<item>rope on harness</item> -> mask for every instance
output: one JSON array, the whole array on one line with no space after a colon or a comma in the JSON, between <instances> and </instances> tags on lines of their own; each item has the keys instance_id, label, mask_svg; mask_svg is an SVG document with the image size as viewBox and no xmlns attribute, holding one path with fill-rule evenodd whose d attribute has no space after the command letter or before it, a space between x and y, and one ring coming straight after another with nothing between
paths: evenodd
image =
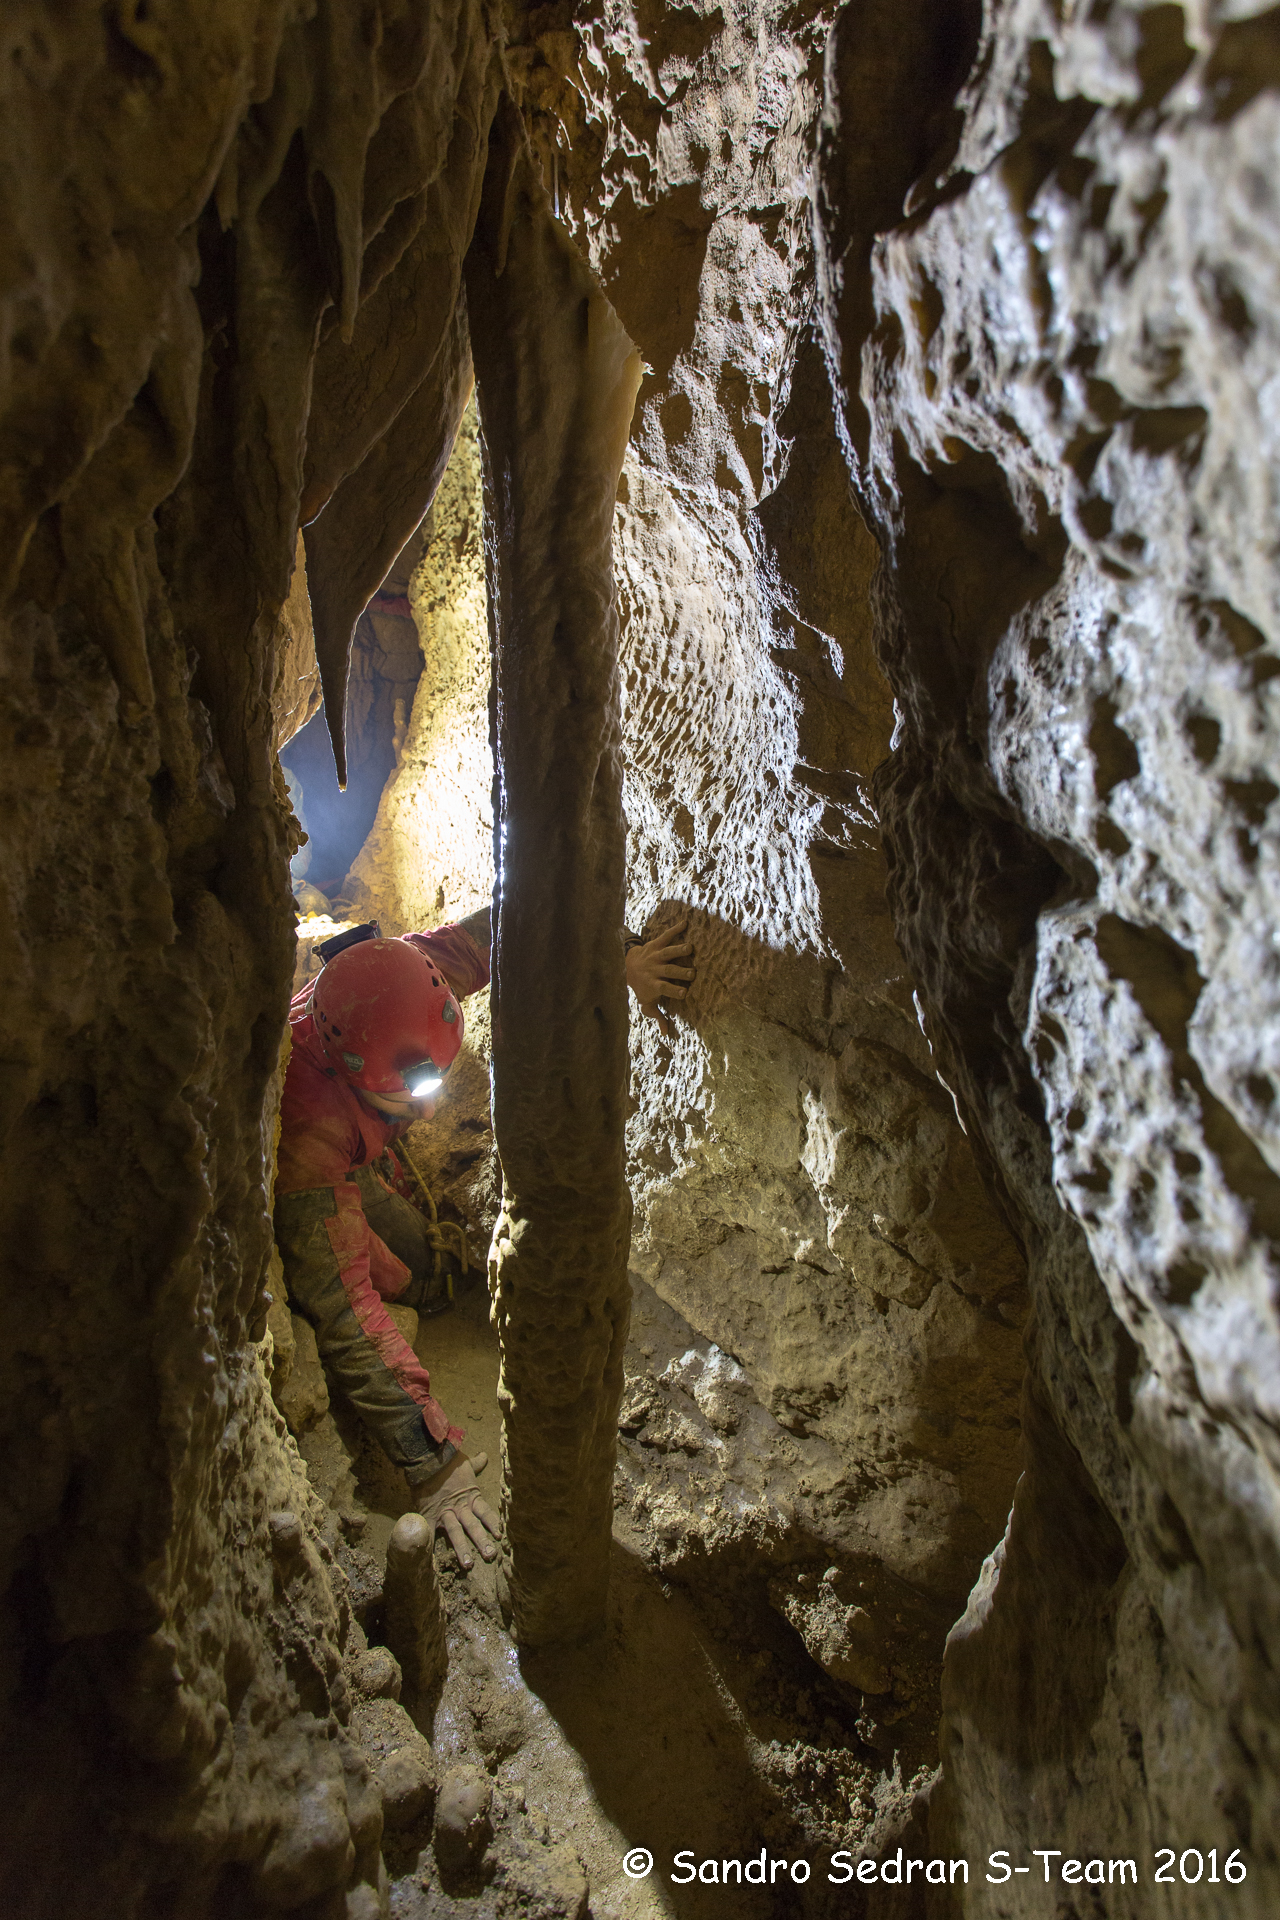
<instances>
[{"instance_id":1,"label":"rope on harness","mask_svg":"<svg viewBox=\"0 0 1280 1920\"><path fill-rule=\"evenodd\" d=\"M395 1142L394 1154L402 1156L426 1203L430 1217L427 1227L427 1239L433 1253L433 1277L439 1280L441 1273L441 1254L448 1251L458 1259L464 1276L469 1273L469 1251L465 1230L459 1223L439 1220L437 1207L424 1176L410 1154L404 1141ZM448 1299L452 1301L454 1297L453 1275L446 1272L445 1279ZM456 1243L451 1245L447 1238L448 1234L456 1236Z\"/></svg>"}]
</instances>

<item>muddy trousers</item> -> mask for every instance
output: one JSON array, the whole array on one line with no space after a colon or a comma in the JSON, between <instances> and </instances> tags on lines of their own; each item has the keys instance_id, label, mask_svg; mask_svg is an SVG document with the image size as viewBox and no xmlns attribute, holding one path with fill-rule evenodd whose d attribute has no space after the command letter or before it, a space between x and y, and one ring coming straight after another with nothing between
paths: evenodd
<instances>
[{"instance_id":1,"label":"muddy trousers","mask_svg":"<svg viewBox=\"0 0 1280 1920\"><path fill-rule=\"evenodd\" d=\"M430 1391L429 1376L387 1315L385 1301L371 1282L368 1259L353 1284L351 1259L342 1259L333 1231L340 1212L334 1188L328 1187L277 1195L274 1226L292 1307L312 1325L325 1372L412 1484L429 1478L454 1456L446 1419ZM435 1256L427 1238L427 1223L404 1198L388 1190L369 1168L351 1170L350 1184L358 1188L368 1251L390 1268L388 1252L409 1269L409 1280L393 1297L393 1303L429 1313L445 1298L443 1277L437 1277Z\"/></svg>"},{"instance_id":2,"label":"muddy trousers","mask_svg":"<svg viewBox=\"0 0 1280 1920\"><path fill-rule=\"evenodd\" d=\"M360 1190L363 1211L372 1231L395 1256L409 1268L411 1278L404 1292L396 1297L395 1305L411 1307L426 1316L448 1305L447 1274L457 1272L457 1261L447 1254L437 1260L429 1241L429 1225L421 1212L400 1194L388 1189L373 1166L351 1170L349 1177Z\"/></svg>"}]
</instances>

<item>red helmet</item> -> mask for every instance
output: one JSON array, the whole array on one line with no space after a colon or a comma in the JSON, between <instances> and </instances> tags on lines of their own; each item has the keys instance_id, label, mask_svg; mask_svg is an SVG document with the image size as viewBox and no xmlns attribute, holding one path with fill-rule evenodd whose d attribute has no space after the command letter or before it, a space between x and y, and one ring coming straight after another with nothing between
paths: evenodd
<instances>
[{"instance_id":1,"label":"red helmet","mask_svg":"<svg viewBox=\"0 0 1280 1920\"><path fill-rule=\"evenodd\" d=\"M352 1085L376 1094L428 1096L437 1089L460 1048L464 1027L462 1012L443 975L419 949L398 938L362 940L333 956L316 979L309 1005L327 1060Z\"/></svg>"}]
</instances>

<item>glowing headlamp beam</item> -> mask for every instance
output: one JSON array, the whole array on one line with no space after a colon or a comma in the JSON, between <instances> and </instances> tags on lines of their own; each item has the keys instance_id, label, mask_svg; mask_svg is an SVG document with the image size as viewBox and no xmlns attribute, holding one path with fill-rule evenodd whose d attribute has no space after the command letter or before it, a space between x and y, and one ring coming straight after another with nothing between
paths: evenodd
<instances>
[{"instance_id":1,"label":"glowing headlamp beam","mask_svg":"<svg viewBox=\"0 0 1280 1920\"><path fill-rule=\"evenodd\" d=\"M444 1077L441 1071L432 1063L426 1063L407 1069L402 1076L412 1098L419 1099L428 1097L439 1091Z\"/></svg>"}]
</instances>

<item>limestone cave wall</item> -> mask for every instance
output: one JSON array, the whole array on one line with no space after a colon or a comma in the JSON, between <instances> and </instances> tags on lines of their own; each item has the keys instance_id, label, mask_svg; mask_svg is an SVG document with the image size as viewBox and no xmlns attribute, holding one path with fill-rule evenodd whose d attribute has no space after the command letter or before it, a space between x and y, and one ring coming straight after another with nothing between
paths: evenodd
<instances>
[{"instance_id":1,"label":"limestone cave wall","mask_svg":"<svg viewBox=\"0 0 1280 1920\"><path fill-rule=\"evenodd\" d=\"M3 1611L3 1905L11 1913L376 1912L382 1797L347 1724L348 1611L316 1502L269 1396L268 1277L274 1096L294 943L287 867L296 837L274 751L312 701L303 594L291 595L308 449L315 467L327 367L346 341L373 389L380 355L450 437L471 377L449 303L409 341L386 327L374 296L424 269L414 250L432 194L458 206L461 237L437 220L429 271L459 276L497 94L495 23L481 7L358 9L233 0L211 7L5 10L3 91L0 573L4 597L4 1156L0 1190L5 1253ZM386 415L348 402L311 506L380 443ZM427 461L406 515L416 525L435 475ZM319 651L331 681L337 669L331 620Z\"/></svg>"},{"instance_id":2,"label":"limestone cave wall","mask_svg":"<svg viewBox=\"0 0 1280 1920\"><path fill-rule=\"evenodd\" d=\"M808 1450L784 1550L882 1574L947 1620L940 1777L916 1816L929 1845L979 1861L995 1847L1153 1855L1165 1844L1248 1857L1233 1916L1275 1908L1277 1223L1274 429L1280 13L1249 0L934 0L545 7L256 0L88 11L19 0L0 27L0 573L3 577L3 1247L0 1738L6 1911L256 1916L365 1920L388 1907L380 1836L396 1795L350 1701L365 1648L338 1565L337 1532L273 1406L269 1195L283 1024L295 954L288 867L297 839L275 751L324 700L338 771L347 774L348 659L357 619L404 665L390 779L346 892L405 927L478 906L499 872L499 1195L482 1130L490 1041L477 1020L462 1117L433 1160L477 1222L505 1209L497 1263L517 1611L535 1634L600 1613L625 1324L621 986L609 957L624 876L632 925L689 924L700 975L669 1036L633 1021L626 1145L633 1284L699 1346L688 1376L753 1392ZM962 1911L1037 1913L1043 1888L956 1893ZM1178 1880L1163 1912L1215 1911ZM645 363L624 459L634 341ZM564 1496L579 1463L592 1525ZM584 1137L573 1087L603 1116Z\"/></svg>"},{"instance_id":3,"label":"limestone cave wall","mask_svg":"<svg viewBox=\"0 0 1280 1920\"><path fill-rule=\"evenodd\" d=\"M864 6L841 15L828 56L817 212L821 318L850 472L886 557L877 592L877 649L902 713L896 748L876 777L895 920L945 1073L1013 1208L1031 1263L1025 1466L1006 1533L951 1637L944 1681L943 1776L933 1832L976 1855L1037 1845L1153 1861L1157 1847L1242 1850L1250 1878L1215 1898L1259 1915L1275 1905L1276 1444L1275 826L1277 583L1269 394L1275 378L1276 132L1280 21L1264 6L1043 6L1033 1L974 10ZM1176 1870L1164 1911L1192 1913L1203 1898ZM1002 1889L1002 1913L1032 1913L1044 1888Z\"/></svg>"},{"instance_id":4,"label":"limestone cave wall","mask_svg":"<svg viewBox=\"0 0 1280 1920\"><path fill-rule=\"evenodd\" d=\"M1022 1255L983 1186L949 1092L939 1083L884 897L886 870L870 784L893 734L892 698L874 653L870 589L879 551L852 501L812 316L814 277L807 208L827 19L738 14L703 26L623 12L586 35L570 88L555 37L534 38L523 99L536 130L541 100L570 116L575 146L543 171L647 363L613 529L620 607L630 923L690 921L700 976L672 1044L633 1019L629 1175L637 1210L631 1271L745 1367L766 1405L793 1432L820 1442L806 1521L824 1545L884 1567L956 1612L1004 1525L1018 1464ZM401 754L344 893L396 929L471 910L491 886L488 710L477 454L465 426L408 589L427 661ZM415 1130L413 1149L475 1228L491 1224L494 1183L481 1131L487 1027L435 1124ZM645 124L653 170L637 207L636 160L621 125ZM727 107L722 75L737 62L749 77ZM675 287L644 269L656 248L673 264ZM698 244L678 239L697 194Z\"/></svg>"},{"instance_id":5,"label":"limestone cave wall","mask_svg":"<svg viewBox=\"0 0 1280 1920\"><path fill-rule=\"evenodd\" d=\"M605 7L586 24L572 91L547 76L540 97L574 133L557 173L564 210L647 362L614 530L621 610L630 924L689 922L700 975L670 1044L651 1023L633 1021L629 1170L637 1211L632 1270L747 1369L767 1406L791 1431L826 1443L806 1520L821 1539L958 1605L1002 1529L1017 1471L1023 1256L987 1192L918 1022L913 975L893 935L872 779L894 733L893 697L877 659L870 597L879 550L851 496L814 321L815 279L809 208L830 11L746 5L712 10Z\"/></svg>"}]
</instances>

